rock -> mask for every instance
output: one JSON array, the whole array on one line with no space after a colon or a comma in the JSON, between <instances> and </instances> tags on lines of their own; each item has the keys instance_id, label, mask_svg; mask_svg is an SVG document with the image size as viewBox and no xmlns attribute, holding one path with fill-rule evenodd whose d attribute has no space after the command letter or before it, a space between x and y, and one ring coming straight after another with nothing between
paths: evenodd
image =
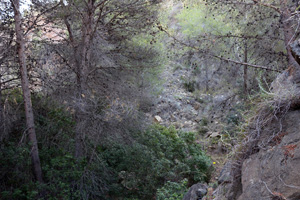
<instances>
[{"instance_id":1,"label":"rock","mask_svg":"<svg viewBox=\"0 0 300 200\"><path fill-rule=\"evenodd\" d=\"M186 119L191 120L196 116L198 115L198 112L194 110L194 108L190 105L185 106L182 110L182 111L185 115Z\"/></svg>"},{"instance_id":2,"label":"rock","mask_svg":"<svg viewBox=\"0 0 300 200\"><path fill-rule=\"evenodd\" d=\"M199 183L198 184L194 184L194 185L190 187L189 191L185 194L183 200L202 200L202 199L207 193L207 185Z\"/></svg>"},{"instance_id":3,"label":"rock","mask_svg":"<svg viewBox=\"0 0 300 200\"><path fill-rule=\"evenodd\" d=\"M200 116L196 116L198 117L194 118L194 121L199 123L202 119L202 117Z\"/></svg>"},{"instance_id":4,"label":"rock","mask_svg":"<svg viewBox=\"0 0 300 200\"><path fill-rule=\"evenodd\" d=\"M282 135L281 141L276 144L260 150L258 153L251 155L248 159L243 162L242 171L242 195L237 199L240 200L247 199L268 200L272 200L275 195L270 195L270 191L274 193L280 194L285 198L291 200L300 200L300 175L299 171L300 161L300 136L299 132L300 128L300 110L288 112L282 123L283 131L289 134Z\"/></svg>"},{"instance_id":5,"label":"rock","mask_svg":"<svg viewBox=\"0 0 300 200\"><path fill-rule=\"evenodd\" d=\"M220 175L218 179L218 184L227 183L231 182L232 181L231 170L231 162L227 162L222 169L220 173Z\"/></svg>"},{"instance_id":6,"label":"rock","mask_svg":"<svg viewBox=\"0 0 300 200\"><path fill-rule=\"evenodd\" d=\"M227 102L233 95L230 93L226 93L228 94L222 94L216 95L214 96L212 102L213 100L213 105L216 107L218 107L223 104Z\"/></svg>"},{"instance_id":7,"label":"rock","mask_svg":"<svg viewBox=\"0 0 300 200\"><path fill-rule=\"evenodd\" d=\"M199 102L195 102L193 105L193 106L195 110L199 110L201 108L201 104Z\"/></svg>"},{"instance_id":8,"label":"rock","mask_svg":"<svg viewBox=\"0 0 300 200\"><path fill-rule=\"evenodd\" d=\"M213 191L212 196L214 197L213 200L232 200L226 196L228 196L228 194L227 194L232 188L232 182L233 178L231 174L231 166L232 168L231 162L227 162L223 167L220 173L220 175L218 179L218 182L219 186Z\"/></svg>"},{"instance_id":9,"label":"rock","mask_svg":"<svg viewBox=\"0 0 300 200\"><path fill-rule=\"evenodd\" d=\"M223 103L226 99L227 97L224 95L217 95L213 97L213 104L216 105Z\"/></svg>"},{"instance_id":10,"label":"rock","mask_svg":"<svg viewBox=\"0 0 300 200\"><path fill-rule=\"evenodd\" d=\"M216 137L220 137L220 133L218 132L211 132L210 134L209 132L209 137L213 138Z\"/></svg>"},{"instance_id":11,"label":"rock","mask_svg":"<svg viewBox=\"0 0 300 200\"><path fill-rule=\"evenodd\" d=\"M294 41L291 45L290 44L292 52L293 56L298 64L300 64L300 40L298 40Z\"/></svg>"},{"instance_id":12,"label":"rock","mask_svg":"<svg viewBox=\"0 0 300 200\"><path fill-rule=\"evenodd\" d=\"M160 116L156 115L155 117L154 115L154 121L159 123L162 122L162 118Z\"/></svg>"},{"instance_id":13,"label":"rock","mask_svg":"<svg viewBox=\"0 0 300 200\"><path fill-rule=\"evenodd\" d=\"M236 169L227 164L224 166L219 179L220 186L214 191L215 199L213 200L227 200L231 199L244 200L272 200L277 199L300 200L300 175L299 171L300 161L300 136L299 132L300 128L300 110L296 110L290 111L282 119L275 120L262 131L257 146L262 147L243 161L241 171L241 183L231 181L230 172L226 169L231 168ZM277 137L274 138L273 134L274 132L278 133ZM271 129L273 131L267 131Z\"/></svg>"},{"instance_id":14,"label":"rock","mask_svg":"<svg viewBox=\"0 0 300 200\"><path fill-rule=\"evenodd\" d=\"M231 184L222 184L220 185L219 185L217 189L213 191L213 195L212 196L214 197L213 200L232 200L226 197L227 192L231 189Z\"/></svg>"}]
</instances>

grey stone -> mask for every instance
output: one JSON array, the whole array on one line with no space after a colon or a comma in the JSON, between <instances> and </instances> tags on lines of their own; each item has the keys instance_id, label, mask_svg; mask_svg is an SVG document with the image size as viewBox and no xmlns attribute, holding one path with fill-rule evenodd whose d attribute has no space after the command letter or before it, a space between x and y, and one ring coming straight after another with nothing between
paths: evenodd
<instances>
[{"instance_id":1,"label":"grey stone","mask_svg":"<svg viewBox=\"0 0 300 200\"><path fill-rule=\"evenodd\" d=\"M200 116L196 116L198 117L194 118L194 121L199 123L201 121L202 117Z\"/></svg>"},{"instance_id":2,"label":"grey stone","mask_svg":"<svg viewBox=\"0 0 300 200\"><path fill-rule=\"evenodd\" d=\"M282 137L281 143L274 145L268 147L270 148L261 149L258 153L251 155L248 159L244 161L242 168L242 194L237 200L250 199L255 199L260 200L267 199L271 200L273 198L269 196L269 191L275 191L281 194L287 199L292 200L300 199L300 175L298 171L300 164L300 136L299 132L300 128L300 110L292 111L287 114L282 123L283 132L288 133Z\"/></svg>"},{"instance_id":3,"label":"grey stone","mask_svg":"<svg viewBox=\"0 0 300 200\"><path fill-rule=\"evenodd\" d=\"M238 200L272 200L276 198L279 199L298 200L300 199L300 175L299 171L300 161L300 110L296 110L292 111L289 111L283 119L275 120L260 134L262 135L259 140L258 146L263 147L257 152L249 156L243 163L241 171L241 182L240 184L241 190L235 190L239 187L234 186L230 172L231 164L226 164L220 174L219 183L220 184L214 193L214 200L230 200L234 197ZM272 141L273 131L276 133L281 134L280 139L273 142ZM237 196L232 196L236 192ZM265 131L265 130L274 130L272 131ZM279 195L271 195L271 193Z\"/></svg>"},{"instance_id":4,"label":"grey stone","mask_svg":"<svg viewBox=\"0 0 300 200\"><path fill-rule=\"evenodd\" d=\"M218 179L218 184L227 183L232 181L231 170L231 162L227 162L223 167L220 173L220 175Z\"/></svg>"},{"instance_id":5,"label":"grey stone","mask_svg":"<svg viewBox=\"0 0 300 200\"><path fill-rule=\"evenodd\" d=\"M199 184L194 184L194 185L190 187L189 191L185 194L183 200L202 200L202 199L207 193L207 189L208 189L206 184L205 184L197 183Z\"/></svg>"}]
</instances>

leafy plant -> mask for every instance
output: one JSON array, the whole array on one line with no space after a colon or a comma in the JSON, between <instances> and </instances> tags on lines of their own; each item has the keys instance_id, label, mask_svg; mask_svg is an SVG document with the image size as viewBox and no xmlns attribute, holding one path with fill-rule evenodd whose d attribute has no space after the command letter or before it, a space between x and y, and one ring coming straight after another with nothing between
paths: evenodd
<instances>
[{"instance_id":1,"label":"leafy plant","mask_svg":"<svg viewBox=\"0 0 300 200\"><path fill-rule=\"evenodd\" d=\"M183 180L178 183L179 182L173 182L169 181L161 188L157 190L156 200L182 200L184 195L187 191L188 190L187 183L187 179L183 179Z\"/></svg>"},{"instance_id":2,"label":"leafy plant","mask_svg":"<svg viewBox=\"0 0 300 200\"><path fill-rule=\"evenodd\" d=\"M172 127L168 128L157 125L152 126L145 130L130 130L130 135L122 142L116 138L106 138L99 144L85 142L93 150L80 160L73 157L74 147L74 121L71 114L65 108L38 96L34 96L33 101L35 106L36 128L39 138L39 151L45 184L35 183L31 170L30 149L26 142L26 135L22 136L25 126L16 126L13 133L0 144L0 169L2 182L0 186L2 199L37 199L42 190L44 198L51 199L113 199L117 198L128 199L151 199L159 192L169 198L180 198L184 190L184 185L198 182L209 181L212 169L210 158L202 151L202 147L195 141L196 137L195 133L179 131ZM181 188L177 193L170 196L168 192L177 188Z\"/></svg>"},{"instance_id":3,"label":"leafy plant","mask_svg":"<svg viewBox=\"0 0 300 200\"><path fill-rule=\"evenodd\" d=\"M180 132L173 128L167 128L160 126L155 126L142 133L137 134L133 136L135 140L133 143L129 144L112 143L111 145L106 147L103 153L106 160L109 165L115 172L114 174L117 176L125 194L129 196L142 198L144 199L151 198L158 188L163 186L167 181L171 181L175 182L187 178L189 184L191 184L202 181L209 181L212 168L210 160L201 149L201 146L195 142L195 133L190 133ZM111 191L116 195L120 191Z\"/></svg>"}]
</instances>

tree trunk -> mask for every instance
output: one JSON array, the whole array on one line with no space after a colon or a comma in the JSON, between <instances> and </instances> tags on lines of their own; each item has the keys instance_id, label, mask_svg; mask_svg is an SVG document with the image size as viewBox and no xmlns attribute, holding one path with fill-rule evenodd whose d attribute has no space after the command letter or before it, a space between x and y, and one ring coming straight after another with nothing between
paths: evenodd
<instances>
[{"instance_id":1,"label":"tree trunk","mask_svg":"<svg viewBox=\"0 0 300 200\"><path fill-rule=\"evenodd\" d=\"M64 22L67 28L69 35L69 39L73 49L74 64L76 76L77 91L75 92L76 98L80 99L84 98L88 96L88 77L91 54L90 46L93 39L94 24L95 18L95 8L96 10L95 2L97 1L91 0L87 0L85 10L81 12L82 16L81 34L81 38L76 40L74 36L73 31L71 25L68 20L67 14L64 18ZM84 126L85 114L79 109L77 109L75 115L76 124L75 137L75 157L79 158L83 155ZM63 7L68 11L68 7L62 4Z\"/></svg>"},{"instance_id":2,"label":"tree trunk","mask_svg":"<svg viewBox=\"0 0 300 200\"><path fill-rule=\"evenodd\" d=\"M1 134L4 134L4 117L3 110L2 95L2 88L1 88L2 86L0 81L0 139L1 138L4 136L2 135ZM1 75L0 77L1 79Z\"/></svg>"},{"instance_id":3,"label":"tree trunk","mask_svg":"<svg viewBox=\"0 0 300 200\"><path fill-rule=\"evenodd\" d=\"M77 79L77 83L79 87L78 90L78 98L84 98L84 96L87 96L88 85L87 81L90 61L90 47L92 39L94 16L95 7L94 6L94 1L89 0L87 4L87 10L84 14L82 24L82 36L81 40L82 46L76 49L80 51L79 54L81 59L80 62L77 62L77 73L78 71ZM83 151L83 144L84 137L83 133L84 129L84 120L85 114L78 110L76 113L76 127L75 150L75 157L78 158L82 157Z\"/></svg>"},{"instance_id":4,"label":"tree trunk","mask_svg":"<svg viewBox=\"0 0 300 200\"><path fill-rule=\"evenodd\" d=\"M248 66L244 65L244 72L243 76L244 82L244 91L245 99L248 93L248 87L247 83L248 77ZM245 41L244 57L244 62L246 63L248 62L248 58L246 57L248 57L247 52L248 54L247 49L247 42Z\"/></svg>"},{"instance_id":5,"label":"tree trunk","mask_svg":"<svg viewBox=\"0 0 300 200\"><path fill-rule=\"evenodd\" d=\"M31 95L29 87L29 82L27 72L25 54L25 46L23 37L24 37L21 25L22 26L20 10L20 5L19 0L10 0L13 6L14 12L15 26L16 38L18 54L18 59L20 67L21 81L22 89L23 93L24 103L26 119L26 123L29 140L31 144L31 155L33 170L35 177L38 182L43 182L41 166L39 157L38 146L37 142L35 129L33 112L31 99Z\"/></svg>"}]
</instances>

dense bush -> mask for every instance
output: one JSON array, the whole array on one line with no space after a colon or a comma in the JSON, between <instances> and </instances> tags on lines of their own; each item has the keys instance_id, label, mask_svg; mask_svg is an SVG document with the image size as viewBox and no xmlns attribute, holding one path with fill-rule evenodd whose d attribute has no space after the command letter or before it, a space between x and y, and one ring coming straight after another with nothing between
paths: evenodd
<instances>
[{"instance_id":1,"label":"dense bush","mask_svg":"<svg viewBox=\"0 0 300 200\"><path fill-rule=\"evenodd\" d=\"M45 183L35 183L31 169L30 146L27 142L27 138L25 129L24 114L22 110L17 111L18 120L14 122L16 126L12 130L9 136L5 138L0 147L0 170L1 174L0 193L1 199L36 199L39 192L43 191L44 198L49 199L79 199L79 193L76 188L76 184L79 180L83 171L84 162L76 161L72 155L73 147L73 133L72 129L74 124L71 115L66 112L63 108L57 105L46 103L49 102L37 96L33 96L33 102L35 105L35 121L39 144L39 151L43 174ZM16 100L19 96L17 91L16 94L12 94L10 100L12 105L23 103Z\"/></svg>"},{"instance_id":2,"label":"dense bush","mask_svg":"<svg viewBox=\"0 0 300 200\"><path fill-rule=\"evenodd\" d=\"M201 149L201 146L195 142L195 134L188 132L180 132L173 128L167 128L160 126L153 126L146 131L133 135L134 141L130 144L122 144L112 142L109 146L105 147L103 154L109 165L115 172L123 189L124 194L145 199L149 199L155 195L157 189L163 186L168 181L179 182L185 178L189 179L189 184L191 184L202 181L208 181L210 177L210 173L212 169L210 160ZM119 194L120 191L111 191L115 194Z\"/></svg>"},{"instance_id":3,"label":"dense bush","mask_svg":"<svg viewBox=\"0 0 300 200\"><path fill-rule=\"evenodd\" d=\"M187 191L187 180L185 179L183 179L180 183L168 181L162 188L158 189L156 199L159 200L182 200L184 196L184 195Z\"/></svg>"},{"instance_id":4,"label":"dense bush","mask_svg":"<svg viewBox=\"0 0 300 200\"><path fill-rule=\"evenodd\" d=\"M156 125L144 130L131 130L127 137L126 141L122 142L115 137L105 138L97 145L89 148L94 152L89 152L81 159L77 160L73 157L74 147L74 121L72 115L61 106L51 103L50 99L45 99L35 96L32 101L35 105L36 127L39 144L39 150L44 179L45 183L36 184L31 170L30 147L27 143L24 124L24 114L19 110L19 120L14 122L16 125L10 134L3 141L0 146L0 192L1 199L38 199L42 190L44 195L39 199L140 199L153 199L156 195L159 200L164 196L168 199L181 197L189 185L201 181L208 181L212 168L210 160L202 150L200 145L195 142L195 133L183 132L174 129ZM180 190L174 191L180 186Z\"/></svg>"}]
</instances>

